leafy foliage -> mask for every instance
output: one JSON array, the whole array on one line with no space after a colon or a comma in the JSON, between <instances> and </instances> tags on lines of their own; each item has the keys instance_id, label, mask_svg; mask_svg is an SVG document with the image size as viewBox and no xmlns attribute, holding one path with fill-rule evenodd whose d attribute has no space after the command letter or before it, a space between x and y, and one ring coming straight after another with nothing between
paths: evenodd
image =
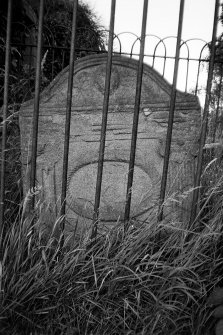
<instances>
[{"instance_id":1,"label":"leafy foliage","mask_svg":"<svg viewBox=\"0 0 223 335\"><path fill-rule=\"evenodd\" d=\"M46 0L45 5L46 10L45 12L44 21L45 25L50 32L54 39L54 43L58 46L69 47L70 45L70 35L72 23L72 7L71 2L54 1ZM78 49L82 48L87 49L91 49L97 51L104 49L104 45L103 36L99 25L97 22L97 18L86 4L78 4L77 21L77 35L76 46Z\"/></svg>"}]
</instances>

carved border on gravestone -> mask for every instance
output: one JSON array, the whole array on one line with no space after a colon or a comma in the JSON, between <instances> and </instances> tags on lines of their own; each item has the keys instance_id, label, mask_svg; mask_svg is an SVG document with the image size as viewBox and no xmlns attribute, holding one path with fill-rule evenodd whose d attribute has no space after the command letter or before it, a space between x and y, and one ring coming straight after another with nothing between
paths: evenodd
<instances>
[{"instance_id":1,"label":"carved border on gravestone","mask_svg":"<svg viewBox=\"0 0 223 335\"><path fill-rule=\"evenodd\" d=\"M51 105L50 101L54 97L66 100L67 81L68 73L68 68L65 68L50 84L41 94L41 103L43 103ZM89 77L88 70L94 66L97 73L97 66L105 66L107 58L103 53L102 55L92 56L88 56L78 60L75 62L74 75L75 77L79 73L84 72L86 77ZM166 99L160 102L169 104L169 99L171 90L171 86L168 82L164 80L162 76L148 65L144 64L143 79L147 77L153 82L157 83L156 90L157 87L167 94ZM128 57L113 55L113 69L120 66L124 69L137 71L138 61ZM198 98L190 94L177 91L176 96L176 107L181 106L185 103L187 104L187 108L192 109L197 107L198 103ZM141 104L148 103L155 103L150 100L149 96L145 96L146 91L142 93ZM78 87L80 92L82 84L74 81L74 87ZM56 97L56 95L52 92L58 90L60 91L60 97ZM23 105L23 109L29 106L31 100ZM100 103L102 104L103 100L101 98ZM120 76L120 86L122 79ZM148 86L148 91L152 88ZM128 103L128 99L126 99L125 103ZM145 81L142 85L146 85ZM77 102L73 102L78 106ZM157 104L160 101L156 101ZM190 100L190 105L188 104ZM63 90L60 89L63 87ZM115 90L115 84L114 87Z\"/></svg>"}]
</instances>

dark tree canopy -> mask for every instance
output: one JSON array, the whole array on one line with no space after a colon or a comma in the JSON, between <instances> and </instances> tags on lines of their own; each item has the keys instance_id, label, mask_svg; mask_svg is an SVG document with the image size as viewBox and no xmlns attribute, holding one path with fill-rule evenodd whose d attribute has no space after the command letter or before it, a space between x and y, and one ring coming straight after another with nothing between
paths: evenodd
<instances>
[{"instance_id":1,"label":"dark tree canopy","mask_svg":"<svg viewBox=\"0 0 223 335\"><path fill-rule=\"evenodd\" d=\"M26 99L30 96L30 88L33 89L34 85L35 68L36 52L34 47L37 43L37 35L39 4L39 0L14 0L12 14L12 30L11 75L11 99L17 101L24 99L24 91L29 90ZM69 0L44 0L43 49L42 59L44 60L42 72L42 86L47 85L63 68L69 64L69 54L71 35L73 8L73 1ZM89 6L83 3L79 3L77 15L77 29L75 45L77 58L82 57L91 52L100 52L105 50L104 45L104 33L101 28L95 15L89 7ZM0 87L0 107L2 104L4 73L4 61L5 51L7 6L8 0L0 0Z\"/></svg>"},{"instance_id":2,"label":"dark tree canopy","mask_svg":"<svg viewBox=\"0 0 223 335\"><path fill-rule=\"evenodd\" d=\"M53 35L58 46L66 46L63 44L69 45L71 39L64 39L64 35L70 34L72 23L72 3L68 1L58 1L46 0L46 8L44 20L46 26L50 31ZM102 33L96 17L92 12L89 7L85 4L78 4L77 23L77 34L76 47L80 48L96 50L100 50L104 48L103 37L103 33Z\"/></svg>"},{"instance_id":3,"label":"dark tree canopy","mask_svg":"<svg viewBox=\"0 0 223 335\"><path fill-rule=\"evenodd\" d=\"M73 6L72 1L66 0L45 0L44 17L44 30L45 42L54 42L54 46L69 46L70 41L68 37L71 30L72 20L72 8ZM76 47L88 49L89 48L96 50L100 50L104 48L103 37L103 33L95 15L89 7L89 6L83 3L78 3L77 24L77 36ZM12 43L23 42L27 36L31 27L36 26L37 28L38 20L39 1L35 0L17 0L13 1L12 22L13 20L12 30ZM0 17L1 21L0 26L0 37L4 40L6 31L7 0L1 0L0 13Z\"/></svg>"}]
</instances>

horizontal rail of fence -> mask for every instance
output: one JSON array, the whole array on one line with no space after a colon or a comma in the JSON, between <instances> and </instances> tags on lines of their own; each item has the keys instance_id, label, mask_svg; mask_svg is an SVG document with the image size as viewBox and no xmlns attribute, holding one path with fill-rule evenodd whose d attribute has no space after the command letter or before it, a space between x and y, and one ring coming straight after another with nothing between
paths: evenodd
<instances>
[{"instance_id":1,"label":"horizontal rail of fence","mask_svg":"<svg viewBox=\"0 0 223 335\"><path fill-rule=\"evenodd\" d=\"M177 83L177 88L179 90L197 95L200 99L203 108L205 98L207 78L208 77L209 55L209 47L210 43L206 43L200 52L199 58L193 57L190 58L182 55L179 58L179 75ZM53 52L52 53L49 46L43 46L41 77L41 87L43 88L52 81L58 73L64 69L68 64L68 60L70 49L66 48L52 48ZM27 97L24 91L24 101L32 96L34 90L31 82L34 81L35 71L36 50L36 46L29 46L28 44L29 54L28 55L19 50L19 58L17 55L15 68L18 78L23 76L27 78L29 82L27 85L30 89L30 92L27 92ZM159 72L170 84L173 73L174 56L168 55L148 54L144 54L144 62L149 64L153 68ZM105 51L95 51L87 49L75 49L77 59L92 54L98 54L105 53ZM138 54L122 53L122 54L114 52L112 54L118 54L137 59L139 55ZM218 67L223 64L222 60L215 60L215 66Z\"/></svg>"},{"instance_id":2,"label":"horizontal rail of fence","mask_svg":"<svg viewBox=\"0 0 223 335\"><path fill-rule=\"evenodd\" d=\"M197 38L180 41L179 64L180 80L178 80L177 88L185 92L191 92L197 95L207 76L208 66L210 59L210 49L211 43ZM166 79L170 82L172 81L175 57L173 51L176 47L177 36L168 36L164 38L160 38L154 35L145 35L145 39L144 62L148 64L155 69ZM54 43L50 44L48 39L47 43L43 43L42 56L42 68L43 73L47 74L47 79L50 81L65 67L69 64L70 47L66 46L59 46ZM118 54L135 59L139 59L139 55L140 37L136 36L129 32L125 32L117 34L113 34L113 54ZM13 54L18 71L21 71L22 67L31 72L36 65L37 44L27 42L26 44L20 43L14 43L13 46L15 48ZM77 59L92 54L107 53L107 46L105 43L104 48L96 49L92 46L84 47L76 47L75 50ZM134 36L134 40L131 45L126 46L126 43L132 35ZM214 64L219 64L223 63L223 59L217 57ZM216 39L216 46L221 45L222 41ZM102 31L102 33L108 34L110 31ZM51 64L49 70L49 63Z\"/></svg>"}]
</instances>

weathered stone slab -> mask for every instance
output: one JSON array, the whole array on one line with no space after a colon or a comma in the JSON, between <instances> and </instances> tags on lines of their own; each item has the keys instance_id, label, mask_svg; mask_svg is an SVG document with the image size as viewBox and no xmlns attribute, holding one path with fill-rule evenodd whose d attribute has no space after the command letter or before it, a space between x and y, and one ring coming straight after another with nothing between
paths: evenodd
<instances>
[{"instance_id":1,"label":"weathered stone slab","mask_svg":"<svg viewBox=\"0 0 223 335\"><path fill-rule=\"evenodd\" d=\"M97 55L83 58L75 62L73 91L67 197L68 214L71 230L75 221L90 223L93 213L97 166L101 124L106 62L106 55ZM100 215L102 222L111 223L123 218L126 190L135 94L138 61L120 56L113 56L113 62L105 154L104 171L102 189ZM136 156L131 215L141 220L146 220L152 212L156 212L160 188L170 101L171 86L155 71L145 63L144 68ZM61 187L66 98L67 94L68 70L66 67L41 94L40 107L37 170L37 179L43 190L43 196L47 203L54 204L58 212ZM167 195L181 201L167 202L165 212L166 216L169 212L178 219L187 218L190 205L190 197L186 192L193 186L194 170L200 124L200 106L195 96L177 91L174 125L167 190ZM20 120L22 151L22 157L24 168L24 186L27 190L29 177L28 168L30 159L31 127L33 108L33 101L27 101L20 111ZM184 192L184 196L178 196Z\"/></svg>"}]
</instances>

